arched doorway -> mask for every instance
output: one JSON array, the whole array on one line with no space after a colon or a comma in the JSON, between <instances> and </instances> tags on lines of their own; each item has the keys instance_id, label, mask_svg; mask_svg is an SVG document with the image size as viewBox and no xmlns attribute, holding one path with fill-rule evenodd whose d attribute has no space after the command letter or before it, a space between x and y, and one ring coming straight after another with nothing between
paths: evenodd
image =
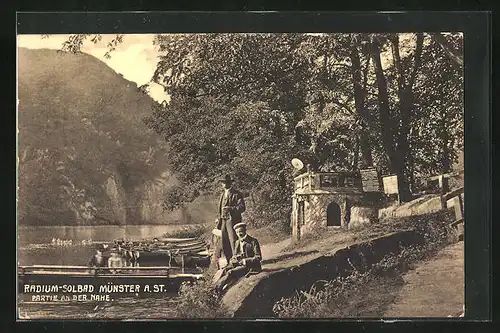
<instances>
[{"instance_id":1,"label":"arched doorway","mask_svg":"<svg viewBox=\"0 0 500 333\"><path fill-rule=\"evenodd\" d=\"M327 210L327 226L341 226L341 211L340 207L337 203L333 202L328 205Z\"/></svg>"}]
</instances>

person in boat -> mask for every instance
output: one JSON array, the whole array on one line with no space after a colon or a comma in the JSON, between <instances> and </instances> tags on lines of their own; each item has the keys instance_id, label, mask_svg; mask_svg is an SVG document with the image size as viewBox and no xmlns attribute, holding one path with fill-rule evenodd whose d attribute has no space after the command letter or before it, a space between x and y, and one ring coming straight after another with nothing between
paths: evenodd
<instances>
[{"instance_id":1,"label":"person in boat","mask_svg":"<svg viewBox=\"0 0 500 333\"><path fill-rule=\"evenodd\" d=\"M241 192L234 188L233 184L233 180L230 175L226 175L224 179L219 180L223 186L223 192L220 197L218 207L218 216L216 229L221 230L221 239L220 246L222 247L222 251L227 261L232 258L235 251L235 243L237 238L236 233L233 227L242 221L242 214L246 208L244 199ZM220 258L214 255L215 262L218 262ZM215 251L216 255L221 252Z\"/></svg>"},{"instance_id":2,"label":"person in boat","mask_svg":"<svg viewBox=\"0 0 500 333\"><path fill-rule=\"evenodd\" d=\"M135 255L134 246L133 242L130 241L125 244L125 246L124 257L126 261L128 266L135 266L137 259Z\"/></svg>"},{"instance_id":3,"label":"person in boat","mask_svg":"<svg viewBox=\"0 0 500 333\"><path fill-rule=\"evenodd\" d=\"M123 246L122 248L122 243L118 242L114 244L116 245L115 247L117 251L118 255L122 260L124 264L124 266L129 266L127 265L128 261L127 256L126 252L127 252L125 248Z\"/></svg>"},{"instance_id":4,"label":"person in boat","mask_svg":"<svg viewBox=\"0 0 500 333\"><path fill-rule=\"evenodd\" d=\"M105 248L101 245L96 248L96 252L91 258L89 262L89 266L94 267L105 267L106 265L104 254L103 255Z\"/></svg>"},{"instance_id":5,"label":"person in boat","mask_svg":"<svg viewBox=\"0 0 500 333\"><path fill-rule=\"evenodd\" d=\"M260 245L257 239L247 234L246 229L246 223L239 223L234 226L238 239L235 243L235 253L229 262L229 263L223 270L221 278L217 281L215 287L216 291L220 293L243 276L248 276L252 274L256 274L262 271L261 261L262 257Z\"/></svg>"},{"instance_id":6,"label":"person in boat","mask_svg":"<svg viewBox=\"0 0 500 333\"><path fill-rule=\"evenodd\" d=\"M131 266L134 267L138 267L139 265L139 258L140 256L138 246L139 248L139 243L137 242L133 242L130 250L131 252L131 260L130 258Z\"/></svg>"},{"instance_id":7,"label":"person in boat","mask_svg":"<svg viewBox=\"0 0 500 333\"><path fill-rule=\"evenodd\" d=\"M112 248L110 252L110 257L108 260L108 267L111 268L120 268L124 266L124 263L122 258L120 257L116 248ZM121 270L117 269L111 269L109 273L114 274L121 272Z\"/></svg>"},{"instance_id":8,"label":"person in boat","mask_svg":"<svg viewBox=\"0 0 500 333\"><path fill-rule=\"evenodd\" d=\"M98 268L105 267L107 266L107 261L105 257L104 258L104 254L105 248L101 245L96 248L96 252L91 258L89 261L88 265L91 267L96 268L96 269L92 271L96 274L100 271Z\"/></svg>"}]
</instances>

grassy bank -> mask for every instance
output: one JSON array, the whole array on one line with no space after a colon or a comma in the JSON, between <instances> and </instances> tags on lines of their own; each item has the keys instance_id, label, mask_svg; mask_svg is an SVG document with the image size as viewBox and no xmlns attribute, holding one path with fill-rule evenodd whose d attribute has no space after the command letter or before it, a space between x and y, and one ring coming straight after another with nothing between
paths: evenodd
<instances>
[{"instance_id":1,"label":"grassy bank","mask_svg":"<svg viewBox=\"0 0 500 333\"><path fill-rule=\"evenodd\" d=\"M443 213L393 220L400 228L412 226L424 235L425 245L402 248L397 254L390 254L369 268L351 266L352 270L348 276L328 281L318 281L308 290L299 290L292 296L283 298L274 305L273 311L275 315L281 318L373 317L380 317L394 300L398 292L404 284L402 274L414 268L417 264L434 256L436 252L456 240L447 230L447 225L450 220L450 215ZM364 230L357 235L363 239ZM389 225L381 225L382 231Z\"/></svg>"},{"instance_id":2,"label":"grassy bank","mask_svg":"<svg viewBox=\"0 0 500 333\"><path fill-rule=\"evenodd\" d=\"M248 233L259 240L260 245L278 242L291 237L288 230L277 225L269 225L264 227L254 228L249 228ZM181 238L201 237L210 242L212 235L212 226L201 225L197 224L198 225L189 225L163 234L162 237Z\"/></svg>"},{"instance_id":3,"label":"grassy bank","mask_svg":"<svg viewBox=\"0 0 500 333\"><path fill-rule=\"evenodd\" d=\"M181 228L173 230L173 231L165 233L162 235L163 237L178 238L183 238L200 237L210 232L211 229L206 226L206 225L201 224L198 224L194 225L187 225Z\"/></svg>"},{"instance_id":4,"label":"grassy bank","mask_svg":"<svg viewBox=\"0 0 500 333\"><path fill-rule=\"evenodd\" d=\"M455 240L448 232L447 225L454 218L448 213L438 213L422 216L394 219L387 219L365 229L336 231L337 234L355 236L359 241L392 232L411 229L416 230L425 237L425 246L403 248L396 254L388 255L370 268L352 267L352 271L348 272L347 277L326 281L318 281L308 290L298 290L295 294L282 299L276 303L273 310L275 316L283 318L306 318L345 317L359 316L372 317L381 316L403 285L401 274L409 270L421 261L431 257L440 249ZM211 283L214 272L212 267L205 274L204 280L181 288L179 301L175 308L176 313L183 318L227 318L229 314L213 291ZM276 231L271 225L248 231L251 235L257 237L263 244L277 242L290 236L285 232ZM320 248L333 247L329 242L329 233L317 233L304 238L302 242L292 245L288 250L296 250L303 247Z\"/></svg>"},{"instance_id":5,"label":"grassy bank","mask_svg":"<svg viewBox=\"0 0 500 333\"><path fill-rule=\"evenodd\" d=\"M229 317L230 313L224 306L220 300L220 296L215 293L212 284L212 279L215 273L215 269L212 265L204 274L204 276L202 280L192 283L183 283L179 292L179 298L174 307L175 317L186 318L222 318Z\"/></svg>"}]
</instances>

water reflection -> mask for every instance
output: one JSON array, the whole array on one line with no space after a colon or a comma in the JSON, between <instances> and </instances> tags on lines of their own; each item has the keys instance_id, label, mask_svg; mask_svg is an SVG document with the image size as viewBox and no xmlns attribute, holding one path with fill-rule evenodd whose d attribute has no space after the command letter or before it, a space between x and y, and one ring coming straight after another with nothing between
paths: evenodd
<instances>
[{"instance_id":1,"label":"water reflection","mask_svg":"<svg viewBox=\"0 0 500 333\"><path fill-rule=\"evenodd\" d=\"M19 305L19 316L23 319L130 319L158 319L175 318L176 314L175 310L176 296L172 294L164 297L151 297L147 298L135 297L126 297L114 300L113 302L91 302L72 304L34 304L24 303Z\"/></svg>"},{"instance_id":2,"label":"water reflection","mask_svg":"<svg viewBox=\"0 0 500 333\"><path fill-rule=\"evenodd\" d=\"M99 243L109 243L118 238L134 239L151 238L186 227L186 225L167 225L163 226L98 226L70 227L66 226L42 227L19 227L18 232L18 265L87 265L89 259L95 252L95 246ZM160 297L129 297L119 298L107 303L99 302L90 302L74 304L32 304L21 301L19 305L19 318L24 319L107 319L150 319L173 318L175 314L174 310L176 299L174 293ZM157 266L158 262L151 265Z\"/></svg>"},{"instance_id":3,"label":"water reflection","mask_svg":"<svg viewBox=\"0 0 500 333\"><path fill-rule=\"evenodd\" d=\"M129 239L138 239L158 237L165 233L173 232L179 229L183 229L187 225L149 225L135 226L51 226L19 227L18 232L18 265L86 265L89 259L95 252L95 246L100 243L112 243L114 239L122 238Z\"/></svg>"},{"instance_id":4,"label":"water reflection","mask_svg":"<svg viewBox=\"0 0 500 333\"><path fill-rule=\"evenodd\" d=\"M71 240L74 242L79 242L90 239L94 241L111 241L118 238L138 239L143 238L157 237L170 232L190 226L196 225L128 225L124 226L20 226L18 229L18 243L21 247L28 244L50 244L53 238L64 240Z\"/></svg>"}]
</instances>

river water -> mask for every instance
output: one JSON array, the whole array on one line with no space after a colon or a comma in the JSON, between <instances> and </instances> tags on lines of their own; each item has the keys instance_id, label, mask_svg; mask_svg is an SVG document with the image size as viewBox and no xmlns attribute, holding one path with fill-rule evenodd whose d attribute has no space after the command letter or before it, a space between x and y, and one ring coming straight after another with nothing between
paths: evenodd
<instances>
[{"instance_id":1,"label":"river water","mask_svg":"<svg viewBox=\"0 0 500 333\"><path fill-rule=\"evenodd\" d=\"M137 226L82 226L18 227L18 265L86 265L89 259L95 252L95 243L110 242L117 238L136 239L155 237L187 227L183 225L155 225ZM18 314L21 319L141 319L153 319L172 318L175 314L173 310L174 305L178 298L176 294L162 294L162 297L144 297L140 295L117 298L111 302L99 301L59 303L35 303L25 302L26 298L20 298L18 305ZM53 244L52 239L59 239L66 242L62 244Z\"/></svg>"},{"instance_id":2,"label":"river water","mask_svg":"<svg viewBox=\"0 0 500 333\"><path fill-rule=\"evenodd\" d=\"M95 247L96 243L107 242L111 242L115 239L121 238L130 239L138 239L158 237L166 233L174 232L193 225L132 225L128 226L44 226L30 227L24 226L18 228L18 265L86 265L89 259L95 252ZM66 242L60 245L51 243L53 239L58 239Z\"/></svg>"},{"instance_id":3,"label":"river water","mask_svg":"<svg viewBox=\"0 0 500 333\"><path fill-rule=\"evenodd\" d=\"M118 238L146 238L159 236L163 234L175 231L190 226L196 226L192 225L146 225L110 226L20 226L18 229L18 243L21 247L26 244L46 244L51 242L52 238L57 238L65 240L80 241L90 239L94 241L111 241Z\"/></svg>"}]
</instances>

